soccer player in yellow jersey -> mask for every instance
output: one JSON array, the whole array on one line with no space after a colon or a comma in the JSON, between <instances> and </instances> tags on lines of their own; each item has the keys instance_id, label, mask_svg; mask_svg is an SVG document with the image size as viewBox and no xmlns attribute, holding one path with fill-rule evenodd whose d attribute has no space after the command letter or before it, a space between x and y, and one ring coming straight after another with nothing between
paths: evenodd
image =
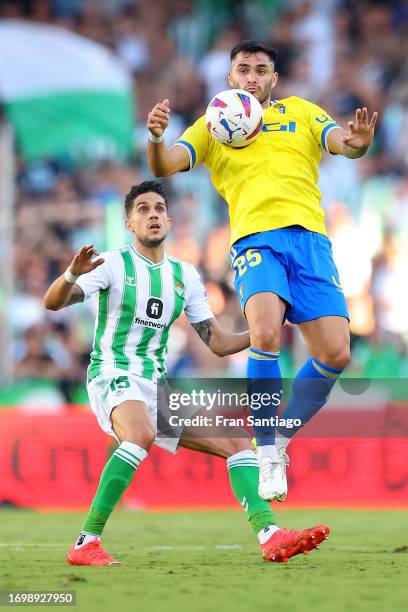
<instances>
[{"instance_id":1,"label":"soccer player in yellow jersey","mask_svg":"<svg viewBox=\"0 0 408 612\"><path fill-rule=\"evenodd\" d=\"M247 376L259 390L268 378L269 391L281 391L279 356L282 323L286 318L299 326L311 357L297 373L290 398L282 415L286 419L299 419L303 426L324 404L335 382L349 361L350 346L348 313L326 228L317 181L322 149L354 159L365 154L373 138L377 112L369 119L367 108L356 109L355 120L348 123L348 129L344 130L319 106L295 96L280 100L273 100L272 92L279 78L275 68L276 56L273 49L256 41L242 41L231 50L231 69L228 76L230 86L253 93L265 110L263 130L257 140L246 148L236 149L216 142L207 131L204 117L199 118L171 148L163 144L163 133L169 123L170 105L167 99L155 105L148 117L149 141L147 155L150 169L157 176L166 176L205 164L209 170L213 184L228 204L231 226L231 247L232 265L236 273L235 287L249 325L251 346L249 352ZM260 469L259 495L265 499L283 501L287 494L286 467L289 462L285 448L296 430L283 429L276 432L272 426L255 428ZM271 404L256 412L261 418L273 415L275 410Z\"/></svg>"}]
</instances>

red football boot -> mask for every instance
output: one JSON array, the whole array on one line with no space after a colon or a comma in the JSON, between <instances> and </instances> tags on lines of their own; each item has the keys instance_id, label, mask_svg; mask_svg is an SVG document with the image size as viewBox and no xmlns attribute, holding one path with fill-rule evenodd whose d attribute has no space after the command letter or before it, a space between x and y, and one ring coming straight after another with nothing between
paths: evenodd
<instances>
[{"instance_id":1,"label":"red football boot","mask_svg":"<svg viewBox=\"0 0 408 612\"><path fill-rule=\"evenodd\" d=\"M263 557L266 561L277 562L287 562L289 558L301 553L306 554L313 549L318 548L320 543L324 540L328 538L330 531L329 527L325 525L319 525L308 529L296 530L278 529L261 547Z\"/></svg>"},{"instance_id":2,"label":"red football boot","mask_svg":"<svg viewBox=\"0 0 408 612\"><path fill-rule=\"evenodd\" d=\"M122 565L122 563L116 560L102 548L100 540L97 539L76 549L74 543L66 554L68 563L72 565L82 565L105 566L109 566Z\"/></svg>"}]
</instances>

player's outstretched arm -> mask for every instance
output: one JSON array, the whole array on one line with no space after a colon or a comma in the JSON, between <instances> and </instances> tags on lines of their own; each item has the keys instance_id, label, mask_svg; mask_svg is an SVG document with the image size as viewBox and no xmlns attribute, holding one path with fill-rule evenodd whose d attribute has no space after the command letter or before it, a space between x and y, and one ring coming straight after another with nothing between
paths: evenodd
<instances>
[{"instance_id":1,"label":"player's outstretched arm","mask_svg":"<svg viewBox=\"0 0 408 612\"><path fill-rule=\"evenodd\" d=\"M348 121L348 130L344 130L340 128L332 129L329 133L327 138L328 144L328 148L331 153L337 153L352 159L358 158L365 154L373 139L374 135L375 127L378 117L378 113L374 112L370 121L369 119L367 107L356 109L355 121Z\"/></svg>"},{"instance_id":2,"label":"player's outstretched arm","mask_svg":"<svg viewBox=\"0 0 408 612\"><path fill-rule=\"evenodd\" d=\"M249 347L250 343L249 331L238 333L229 333L223 330L215 318L211 318L197 323L191 323L204 343L207 344L211 351L218 356L221 357L239 352Z\"/></svg>"},{"instance_id":3,"label":"player's outstretched arm","mask_svg":"<svg viewBox=\"0 0 408 612\"><path fill-rule=\"evenodd\" d=\"M84 245L76 254L66 272L57 278L51 285L45 294L43 302L46 309L51 310L57 310L75 303L84 301L84 292L80 286L75 283L75 278L93 270L104 262L103 258L92 260L92 257L100 255L91 245Z\"/></svg>"},{"instance_id":4,"label":"player's outstretched arm","mask_svg":"<svg viewBox=\"0 0 408 612\"><path fill-rule=\"evenodd\" d=\"M168 125L170 116L170 108L168 99L164 99L161 103L156 104L148 115L147 123L147 127L149 131L149 139L147 149L147 159L149 168L153 175L157 177L168 176L180 171L188 170L190 166L190 160L187 152L183 147L179 146L166 147L163 140L163 134Z\"/></svg>"}]
</instances>

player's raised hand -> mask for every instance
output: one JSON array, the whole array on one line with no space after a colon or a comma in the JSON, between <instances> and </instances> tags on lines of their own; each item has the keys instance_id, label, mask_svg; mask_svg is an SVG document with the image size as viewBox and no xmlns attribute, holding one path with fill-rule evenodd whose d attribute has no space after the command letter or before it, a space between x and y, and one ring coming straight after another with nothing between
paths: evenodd
<instances>
[{"instance_id":1,"label":"player's raised hand","mask_svg":"<svg viewBox=\"0 0 408 612\"><path fill-rule=\"evenodd\" d=\"M148 115L147 122L147 128L153 135L158 137L162 136L164 131L167 127L169 122L170 114L170 105L168 99L164 99L163 101L155 105L151 111Z\"/></svg>"},{"instance_id":2,"label":"player's raised hand","mask_svg":"<svg viewBox=\"0 0 408 612\"><path fill-rule=\"evenodd\" d=\"M354 149L360 149L369 146L373 139L376 122L378 118L378 113L374 112L370 121L369 122L368 109L366 107L356 109L355 121L348 121L348 133L343 138L344 143Z\"/></svg>"},{"instance_id":3,"label":"player's raised hand","mask_svg":"<svg viewBox=\"0 0 408 612\"><path fill-rule=\"evenodd\" d=\"M102 258L96 259L91 259L95 256L97 256L100 254L94 248L92 244L88 244L79 249L75 255L69 267L69 269L73 275L78 276L89 272L93 270L100 265L106 261Z\"/></svg>"}]
</instances>

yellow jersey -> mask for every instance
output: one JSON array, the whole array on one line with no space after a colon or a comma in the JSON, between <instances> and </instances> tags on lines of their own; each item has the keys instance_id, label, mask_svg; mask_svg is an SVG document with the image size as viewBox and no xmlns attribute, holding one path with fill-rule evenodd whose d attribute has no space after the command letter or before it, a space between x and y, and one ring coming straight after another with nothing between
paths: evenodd
<instances>
[{"instance_id":1,"label":"yellow jersey","mask_svg":"<svg viewBox=\"0 0 408 612\"><path fill-rule=\"evenodd\" d=\"M300 225L311 231L327 235L323 209L321 205L321 194L317 186L318 168L322 153L322 147L327 150L327 137L330 130L338 126L322 108L301 98L293 96L280 100L273 100L264 112L264 122L261 134L253 143L243 148L235 148L219 143L211 137L206 127L204 115L191 125L175 144L185 147L190 156L190 169L202 163L209 169L212 183L228 204L231 228L231 244L243 237L254 233L296 225Z\"/></svg>"}]
</instances>

